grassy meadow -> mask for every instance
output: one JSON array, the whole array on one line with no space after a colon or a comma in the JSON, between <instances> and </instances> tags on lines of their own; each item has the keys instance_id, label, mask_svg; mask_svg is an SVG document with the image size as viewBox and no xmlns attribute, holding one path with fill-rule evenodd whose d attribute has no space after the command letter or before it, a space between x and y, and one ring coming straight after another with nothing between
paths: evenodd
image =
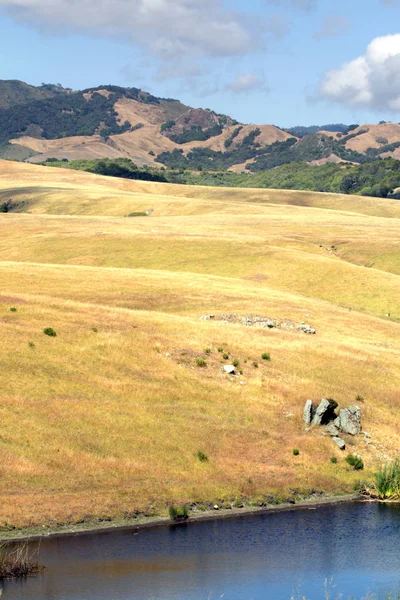
<instances>
[{"instance_id":1,"label":"grassy meadow","mask_svg":"<svg viewBox=\"0 0 400 600\"><path fill-rule=\"evenodd\" d=\"M371 434L373 444L366 446L362 436L349 442L348 451L362 454L367 478L387 456L394 457L400 445L400 225L400 204L396 201L303 192L206 188L113 179L79 172L0 161L0 204L12 200L13 211L0 214L0 409L1 433L0 524L20 526L76 522L93 517L116 517L136 511L167 514L169 504L263 499L266 495L285 496L318 490L335 493L350 491L360 476L347 465L343 454L321 430L303 431L302 410L306 398L334 397L342 407L353 403L359 394L364 429ZM264 329L216 319L204 322L200 317L208 313L264 316L312 324L318 334L310 337L294 329ZM241 375L232 378L222 372L222 366L237 359ZM43 335L46 327L54 328L56 337ZM129 217L131 213L149 211L149 216ZM209 460L199 461L197 451L205 452ZM270 352L271 361L261 360L262 353Z\"/></svg>"}]
</instances>

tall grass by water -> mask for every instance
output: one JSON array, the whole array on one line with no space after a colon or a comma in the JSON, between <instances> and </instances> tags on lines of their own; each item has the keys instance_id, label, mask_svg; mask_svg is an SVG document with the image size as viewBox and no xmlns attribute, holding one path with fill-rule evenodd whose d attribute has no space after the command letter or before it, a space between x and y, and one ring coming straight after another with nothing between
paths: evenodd
<instances>
[{"instance_id":1,"label":"tall grass by water","mask_svg":"<svg viewBox=\"0 0 400 600\"><path fill-rule=\"evenodd\" d=\"M393 463L383 465L375 476L375 487L379 499L386 500L400 500L400 460L396 459Z\"/></svg>"},{"instance_id":2,"label":"tall grass by water","mask_svg":"<svg viewBox=\"0 0 400 600\"><path fill-rule=\"evenodd\" d=\"M36 574L43 569L39 564L39 546L34 547L27 542L14 543L4 542L0 544L0 579L17 578L25 577Z\"/></svg>"}]
</instances>

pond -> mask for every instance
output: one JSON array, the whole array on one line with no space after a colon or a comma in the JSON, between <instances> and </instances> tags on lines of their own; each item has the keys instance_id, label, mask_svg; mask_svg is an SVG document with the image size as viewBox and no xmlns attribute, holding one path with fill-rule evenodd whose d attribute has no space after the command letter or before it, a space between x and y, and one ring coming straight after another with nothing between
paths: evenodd
<instances>
[{"instance_id":1,"label":"pond","mask_svg":"<svg viewBox=\"0 0 400 600\"><path fill-rule=\"evenodd\" d=\"M231 519L208 521L144 530L102 533L44 540L40 552L41 561L47 568L41 575L21 581L6 581L3 585L3 598L15 600L218 600L288 600L305 596L310 600L323 600L325 585L330 589L332 599L342 592L344 600L353 595L358 598L370 591L382 594L400 587L400 506L365 503L346 503L288 512L249 515Z\"/></svg>"}]
</instances>

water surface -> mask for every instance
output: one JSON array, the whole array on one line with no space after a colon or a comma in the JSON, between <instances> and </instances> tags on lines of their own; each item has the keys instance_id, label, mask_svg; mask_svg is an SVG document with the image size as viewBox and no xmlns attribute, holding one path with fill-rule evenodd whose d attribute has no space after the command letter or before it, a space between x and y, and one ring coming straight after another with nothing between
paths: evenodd
<instances>
[{"instance_id":1,"label":"water surface","mask_svg":"<svg viewBox=\"0 0 400 600\"><path fill-rule=\"evenodd\" d=\"M368 591L383 593L400 585L400 506L373 504L343 504L289 512L247 516L236 519L202 522L148 530L110 533L45 540L41 546L41 561L47 568L40 576L20 582L4 582L3 597L7 600L218 600L290 600L293 593L297 599L304 594L308 600L323 600L325 580L335 597L340 591L345 599L352 594L360 597Z\"/></svg>"}]
</instances>

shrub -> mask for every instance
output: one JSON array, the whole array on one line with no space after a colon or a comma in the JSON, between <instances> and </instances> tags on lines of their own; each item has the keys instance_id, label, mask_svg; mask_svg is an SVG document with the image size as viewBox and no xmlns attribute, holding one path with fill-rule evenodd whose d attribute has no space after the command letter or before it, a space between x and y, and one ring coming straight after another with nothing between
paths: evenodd
<instances>
[{"instance_id":1,"label":"shrub","mask_svg":"<svg viewBox=\"0 0 400 600\"><path fill-rule=\"evenodd\" d=\"M222 347L218 347L218 351L219 353L223 353L223 348Z\"/></svg>"},{"instance_id":2,"label":"shrub","mask_svg":"<svg viewBox=\"0 0 400 600\"><path fill-rule=\"evenodd\" d=\"M364 465L363 460L358 456L353 454L349 454L346 458L346 462L356 470L362 470L364 469Z\"/></svg>"},{"instance_id":3,"label":"shrub","mask_svg":"<svg viewBox=\"0 0 400 600\"><path fill-rule=\"evenodd\" d=\"M98 329L95 327L94 328L93 326L92 331L96 333L98 332Z\"/></svg>"},{"instance_id":4,"label":"shrub","mask_svg":"<svg viewBox=\"0 0 400 600\"><path fill-rule=\"evenodd\" d=\"M211 349L210 347L206 347L204 351L207 355L211 354Z\"/></svg>"},{"instance_id":5,"label":"shrub","mask_svg":"<svg viewBox=\"0 0 400 600\"><path fill-rule=\"evenodd\" d=\"M56 337L57 335L54 329L50 327L43 329L43 333L48 336L52 337Z\"/></svg>"},{"instance_id":6,"label":"shrub","mask_svg":"<svg viewBox=\"0 0 400 600\"><path fill-rule=\"evenodd\" d=\"M240 370L239 373L241 375L243 375L243 370Z\"/></svg>"},{"instance_id":7,"label":"shrub","mask_svg":"<svg viewBox=\"0 0 400 600\"><path fill-rule=\"evenodd\" d=\"M12 312L17 312L17 308L13 307L11 307L10 310Z\"/></svg>"},{"instance_id":8,"label":"shrub","mask_svg":"<svg viewBox=\"0 0 400 600\"><path fill-rule=\"evenodd\" d=\"M207 365L206 361L202 358L197 358L196 361L196 365L199 367L203 368L207 366Z\"/></svg>"},{"instance_id":9,"label":"shrub","mask_svg":"<svg viewBox=\"0 0 400 600\"><path fill-rule=\"evenodd\" d=\"M384 499L398 500L400 497L400 460L397 458L393 463L383 466L375 475L375 488L379 498Z\"/></svg>"},{"instance_id":10,"label":"shrub","mask_svg":"<svg viewBox=\"0 0 400 600\"><path fill-rule=\"evenodd\" d=\"M240 364L238 359L234 359L232 363L234 365L232 366L238 367L239 365Z\"/></svg>"},{"instance_id":11,"label":"shrub","mask_svg":"<svg viewBox=\"0 0 400 600\"><path fill-rule=\"evenodd\" d=\"M188 519L189 516L187 507L185 506L177 507L173 505L172 504L169 508L169 513L170 519L176 521L180 521Z\"/></svg>"},{"instance_id":12,"label":"shrub","mask_svg":"<svg viewBox=\"0 0 400 600\"><path fill-rule=\"evenodd\" d=\"M355 401L359 403L364 403L364 397L358 394L357 396L356 394Z\"/></svg>"},{"instance_id":13,"label":"shrub","mask_svg":"<svg viewBox=\"0 0 400 600\"><path fill-rule=\"evenodd\" d=\"M338 460L337 457L333 456L332 456L330 460L332 464L337 464Z\"/></svg>"},{"instance_id":14,"label":"shrub","mask_svg":"<svg viewBox=\"0 0 400 600\"><path fill-rule=\"evenodd\" d=\"M147 212L143 211L135 211L127 215L127 217L140 217L149 216Z\"/></svg>"},{"instance_id":15,"label":"shrub","mask_svg":"<svg viewBox=\"0 0 400 600\"><path fill-rule=\"evenodd\" d=\"M202 462L206 462L208 461L208 457L204 452L199 450L196 455L199 461Z\"/></svg>"},{"instance_id":16,"label":"shrub","mask_svg":"<svg viewBox=\"0 0 400 600\"><path fill-rule=\"evenodd\" d=\"M333 398L327 398L330 404L330 410L334 411L338 406L337 400L336 402Z\"/></svg>"},{"instance_id":17,"label":"shrub","mask_svg":"<svg viewBox=\"0 0 400 600\"><path fill-rule=\"evenodd\" d=\"M229 358L229 354L228 353L224 353L223 355L223 359L226 360L230 359Z\"/></svg>"},{"instance_id":18,"label":"shrub","mask_svg":"<svg viewBox=\"0 0 400 600\"><path fill-rule=\"evenodd\" d=\"M264 360L269 361L271 360L270 353L266 353L266 352L262 354L261 357Z\"/></svg>"},{"instance_id":19,"label":"shrub","mask_svg":"<svg viewBox=\"0 0 400 600\"><path fill-rule=\"evenodd\" d=\"M28 346L31 348L35 348L35 344L34 343L30 341L29 343L28 341Z\"/></svg>"},{"instance_id":20,"label":"shrub","mask_svg":"<svg viewBox=\"0 0 400 600\"><path fill-rule=\"evenodd\" d=\"M294 450L293 448L293 454L294 456L298 456L300 453L299 449L295 448Z\"/></svg>"},{"instance_id":21,"label":"shrub","mask_svg":"<svg viewBox=\"0 0 400 600\"><path fill-rule=\"evenodd\" d=\"M255 360L253 363L254 368L258 368L259 366L257 362Z\"/></svg>"}]
</instances>

